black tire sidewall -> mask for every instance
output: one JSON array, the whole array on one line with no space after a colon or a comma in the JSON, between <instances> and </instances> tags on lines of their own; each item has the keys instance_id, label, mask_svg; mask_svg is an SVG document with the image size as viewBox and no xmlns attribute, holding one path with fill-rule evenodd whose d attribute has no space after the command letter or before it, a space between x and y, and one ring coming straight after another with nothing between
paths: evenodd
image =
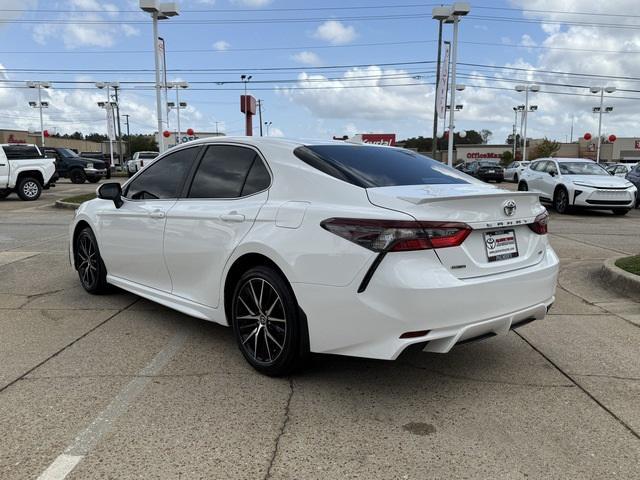
<instances>
[{"instance_id":1,"label":"black tire sidewall","mask_svg":"<svg viewBox=\"0 0 640 480\"><path fill-rule=\"evenodd\" d=\"M528 191L528 185L525 183L527 182L519 182L518 187L518 191Z\"/></svg>"},{"instance_id":2,"label":"black tire sidewall","mask_svg":"<svg viewBox=\"0 0 640 480\"><path fill-rule=\"evenodd\" d=\"M40 196L42 192L42 185L40 181L35 178L31 177L23 177L19 182L17 188L17 192L19 197L24 201L33 201L37 200ZM33 196L27 196L24 192L24 186L29 182L34 182L38 189L37 195Z\"/></svg>"},{"instance_id":3,"label":"black tire sidewall","mask_svg":"<svg viewBox=\"0 0 640 480\"><path fill-rule=\"evenodd\" d=\"M77 235L74 246L74 262L77 271L78 261L78 246L80 241L83 236L88 236L93 243L98 257L98 270L96 274L96 280L94 284L89 286L82 281L82 275L78 269L78 274L81 284L86 291L93 294L99 294L104 293L108 290L108 285L106 281L106 268L101 257L97 241L93 232L90 227L86 227Z\"/></svg>"},{"instance_id":4,"label":"black tire sidewall","mask_svg":"<svg viewBox=\"0 0 640 480\"><path fill-rule=\"evenodd\" d=\"M564 214L568 212L569 208L569 199L567 191L563 188L559 188L554 195L553 202L554 209L555 209L557 213ZM558 199L561 194L565 195L566 204L564 208L559 210L558 205Z\"/></svg>"},{"instance_id":5,"label":"black tire sidewall","mask_svg":"<svg viewBox=\"0 0 640 480\"><path fill-rule=\"evenodd\" d=\"M86 174L82 170L78 169L73 169L69 174L69 178L73 184L81 184L85 182L86 178Z\"/></svg>"},{"instance_id":6,"label":"black tire sidewall","mask_svg":"<svg viewBox=\"0 0 640 480\"><path fill-rule=\"evenodd\" d=\"M249 364L259 372L269 376L286 376L296 367L300 360L302 351L301 344L302 340L300 315L298 305L292 290L288 283L280 273L271 267L259 266L250 269L241 276L235 287L231 300L231 322L238 347ZM236 300L241 289L249 279L261 278L269 282L275 289L282 300L287 320L287 330L283 350L279 357L272 364L265 364L258 362L243 348L239 329L235 318Z\"/></svg>"}]
</instances>

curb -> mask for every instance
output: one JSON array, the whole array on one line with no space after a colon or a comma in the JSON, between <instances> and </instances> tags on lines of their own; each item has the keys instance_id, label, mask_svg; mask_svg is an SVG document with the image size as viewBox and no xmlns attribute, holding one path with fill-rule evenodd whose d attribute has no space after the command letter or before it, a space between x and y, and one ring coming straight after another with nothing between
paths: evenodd
<instances>
[{"instance_id":1,"label":"curb","mask_svg":"<svg viewBox=\"0 0 640 480\"><path fill-rule=\"evenodd\" d=\"M54 205L56 208L67 209L77 209L80 205L79 203L75 203L67 202L61 200L57 200Z\"/></svg>"},{"instance_id":2,"label":"curb","mask_svg":"<svg viewBox=\"0 0 640 480\"><path fill-rule=\"evenodd\" d=\"M616 266L615 263L619 258L626 258L624 257L617 257L605 260L601 270L601 278L607 285L613 287L617 290L626 295L636 297L640 296L640 275L636 275L628 272Z\"/></svg>"}]
</instances>

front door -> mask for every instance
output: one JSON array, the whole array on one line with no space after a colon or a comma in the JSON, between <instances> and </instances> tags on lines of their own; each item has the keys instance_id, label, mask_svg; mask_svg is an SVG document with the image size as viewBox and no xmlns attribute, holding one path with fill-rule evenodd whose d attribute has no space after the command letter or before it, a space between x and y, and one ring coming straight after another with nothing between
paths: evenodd
<instances>
[{"instance_id":1,"label":"front door","mask_svg":"<svg viewBox=\"0 0 640 480\"><path fill-rule=\"evenodd\" d=\"M164 242L165 258L173 284L173 294L197 303L215 308L219 305L223 271L227 261L237 246L250 230L262 206L267 201L270 176L267 167L256 151L248 147L235 145L210 145L204 153L195 173L186 198L181 199L168 211Z\"/></svg>"},{"instance_id":2,"label":"front door","mask_svg":"<svg viewBox=\"0 0 640 480\"><path fill-rule=\"evenodd\" d=\"M180 196L187 176L200 149L199 147L192 147L173 152L160 158L144 172L127 185L123 190L124 202L120 208L115 208L112 202L105 202L105 207L99 214L99 247L109 275L169 293L172 287L171 280L163 256L163 239L167 214Z\"/></svg>"}]
</instances>

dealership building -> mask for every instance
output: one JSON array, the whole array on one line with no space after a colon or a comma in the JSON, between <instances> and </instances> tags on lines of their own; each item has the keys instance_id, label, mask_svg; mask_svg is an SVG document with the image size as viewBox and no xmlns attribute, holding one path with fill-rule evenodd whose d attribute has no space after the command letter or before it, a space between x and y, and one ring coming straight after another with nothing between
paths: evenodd
<instances>
[{"instance_id":1,"label":"dealership building","mask_svg":"<svg viewBox=\"0 0 640 480\"><path fill-rule=\"evenodd\" d=\"M625 138L617 138L612 142L607 140L601 144L601 152L600 156L601 162L635 163L640 161L640 137L627 137ZM463 144L455 146L453 164L478 160L500 160L506 151L513 152L513 145L507 144ZM588 140L582 138L578 141L571 143L559 143L561 149L553 156L561 158L581 158L596 159L597 141L592 138ZM531 153L542 140L538 139L529 140L527 152ZM437 158L447 162L447 150L438 152ZM521 154L523 150L519 149L517 153Z\"/></svg>"},{"instance_id":2,"label":"dealership building","mask_svg":"<svg viewBox=\"0 0 640 480\"><path fill-rule=\"evenodd\" d=\"M101 142L54 137L45 137L45 145L49 147L66 148L77 150L79 152L101 152L102 146ZM41 147L41 137L40 132L30 132L26 130L22 130L0 129L0 144L12 143L35 144Z\"/></svg>"}]
</instances>

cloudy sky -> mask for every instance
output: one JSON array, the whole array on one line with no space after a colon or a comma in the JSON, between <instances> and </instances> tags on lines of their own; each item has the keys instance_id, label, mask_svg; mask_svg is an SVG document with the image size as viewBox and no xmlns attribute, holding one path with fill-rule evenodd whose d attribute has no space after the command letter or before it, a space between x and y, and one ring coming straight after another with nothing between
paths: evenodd
<instances>
[{"instance_id":1,"label":"cloudy sky","mask_svg":"<svg viewBox=\"0 0 640 480\"><path fill-rule=\"evenodd\" d=\"M181 16L160 23L160 35L165 39L170 80L186 80L191 86L180 97L190 105L181 116L182 127L203 131L219 129L230 134L243 134L243 119L239 110L240 74L252 75L248 91L263 101L263 121L271 122L271 135L325 138L336 135L370 132L394 132L400 137L431 135L434 94L437 23L431 19L431 5L408 0L355 0L349 3L330 0L180 0ZM524 103L523 95L513 91L516 83L538 82L542 90L530 97L539 110L529 117L529 136L567 140L574 122L574 137L597 130L597 118L590 110L599 103L588 87L613 85L619 89L604 102L615 110L604 118L604 132L626 137L640 133L640 16L636 0L491 0L471 3L472 13L460 23L459 82L468 86L455 102L465 105L456 122L456 129L492 129L492 143L503 143L514 122L512 106ZM79 130L85 133L106 131L104 112L95 105L106 96L93 85L97 81L121 81L121 113L130 115L132 132L153 132L156 126L151 22L132 0L0 0L0 128L38 128L38 113L27 105L36 93L23 87L26 80L48 80L53 87L44 94L50 106L45 115L45 128L63 133ZM445 26L445 39L451 38L451 26ZM170 127L175 126L175 112L169 117Z\"/></svg>"}]
</instances>

